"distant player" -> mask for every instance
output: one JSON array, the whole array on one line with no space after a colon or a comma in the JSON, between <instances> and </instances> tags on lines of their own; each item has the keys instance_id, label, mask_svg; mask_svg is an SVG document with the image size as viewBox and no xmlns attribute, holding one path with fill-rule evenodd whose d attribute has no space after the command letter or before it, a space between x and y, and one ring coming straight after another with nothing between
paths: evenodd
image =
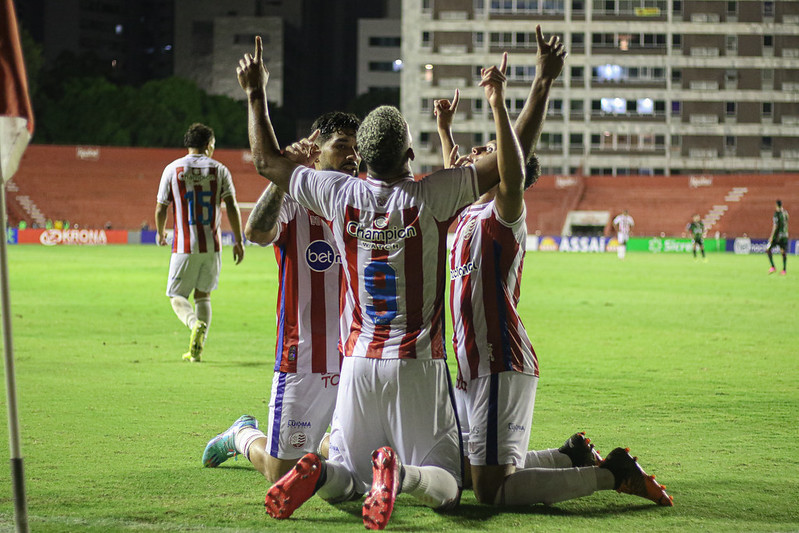
<instances>
[{"instance_id":1,"label":"distant player","mask_svg":"<svg viewBox=\"0 0 799 533\"><path fill-rule=\"evenodd\" d=\"M697 259L697 247L700 247L702 258L706 260L703 238L704 240L705 229L704 225L699 214L695 214L693 217L691 222L686 226L686 230L691 234L693 243L693 255L694 259Z\"/></svg>"},{"instance_id":2,"label":"distant player","mask_svg":"<svg viewBox=\"0 0 799 533\"><path fill-rule=\"evenodd\" d=\"M191 330L189 351L182 356L185 361L200 362L212 315L210 293L217 288L221 264L221 201L225 202L227 216L234 234L233 256L237 265L243 260L244 253L240 214L230 173L225 166L212 158L215 146L214 131L206 125L195 123L189 127L184 137L184 144L188 150L187 155L170 163L163 172L158 192L155 216L158 245L166 245L165 228L168 208L171 203L174 222L174 235L166 293L178 318ZM193 291L194 306L187 300Z\"/></svg>"},{"instance_id":3,"label":"distant player","mask_svg":"<svg viewBox=\"0 0 799 533\"><path fill-rule=\"evenodd\" d=\"M617 243L618 241L617 254L619 259L624 259L626 254L626 244L629 240L632 229L634 225L634 221L625 208L622 214L616 216L613 220L613 224L614 228L617 233Z\"/></svg>"},{"instance_id":4,"label":"distant player","mask_svg":"<svg viewBox=\"0 0 799 533\"><path fill-rule=\"evenodd\" d=\"M776 272L772 254L772 248L776 246L780 247L783 261L783 268L779 275L786 275L787 263L787 253L789 245L788 226L789 215L783 206L781 200L776 200L776 209L772 219L773 225L767 246L767 253L770 264L769 274Z\"/></svg>"},{"instance_id":5,"label":"distant player","mask_svg":"<svg viewBox=\"0 0 799 533\"><path fill-rule=\"evenodd\" d=\"M319 215L303 207L271 183L261 196L247 221L245 233L248 240L263 245L273 244L279 272L276 358L269 407L269 427L266 434L258 429L256 418L243 415L226 431L209 442L203 455L204 466L215 467L237 453L243 454L273 484L294 466L299 458L322 447L322 455L327 457L327 442L322 439L332 419L340 377L339 326L339 308L341 260L329 226ZM311 127L319 136L311 139L321 150L315 168L343 172L356 177L360 161L355 148L359 118L349 113L331 112L320 116Z\"/></svg>"}]
</instances>

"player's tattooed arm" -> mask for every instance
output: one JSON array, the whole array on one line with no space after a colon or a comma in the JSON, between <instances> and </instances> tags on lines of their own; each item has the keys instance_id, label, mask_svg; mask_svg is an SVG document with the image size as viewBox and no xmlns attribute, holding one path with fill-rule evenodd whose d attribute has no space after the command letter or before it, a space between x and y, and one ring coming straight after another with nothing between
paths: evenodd
<instances>
[{"instance_id":1,"label":"player's tattooed arm","mask_svg":"<svg viewBox=\"0 0 799 533\"><path fill-rule=\"evenodd\" d=\"M274 184L269 184L262 194L252 211L248 219L245 230L245 235L247 239L258 244L265 245L271 244L276 239L278 227L277 222L285 194L281 189Z\"/></svg>"}]
</instances>

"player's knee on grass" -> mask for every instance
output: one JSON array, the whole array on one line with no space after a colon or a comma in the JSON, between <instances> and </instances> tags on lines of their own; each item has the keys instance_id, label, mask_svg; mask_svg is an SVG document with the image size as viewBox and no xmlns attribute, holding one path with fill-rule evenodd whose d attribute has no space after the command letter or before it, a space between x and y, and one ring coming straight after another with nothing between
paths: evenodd
<instances>
[{"instance_id":1,"label":"player's knee on grass","mask_svg":"<svg viewBox=\"0 0 799 533\"><path fill-rule=\"evenodd\" d=\"M506 477L512 474L515 470L515 465L472 465L471 469L472 479L472 484L476 499L480 503L488 505L494 505L503 483Z\"/></svg>"}]
</instances>

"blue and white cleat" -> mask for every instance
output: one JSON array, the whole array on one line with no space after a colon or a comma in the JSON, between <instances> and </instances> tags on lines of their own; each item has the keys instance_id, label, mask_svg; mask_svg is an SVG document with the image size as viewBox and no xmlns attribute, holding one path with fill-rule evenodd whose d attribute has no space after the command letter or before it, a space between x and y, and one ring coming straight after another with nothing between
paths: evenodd
<instances>
[{"instance_id":1,"label":"blue and white cleat","mask_svg":"<svg viewBox=\"0 0 799 533\"><path fill-rule=\"evenodd\" d=\"M244 427L258 428L258 422L255 417L245 414L235 421L225 432L221 433L209 441L203 453L202 462L205 467L216 467L230 458L237 455L234 442L236 433Z\"/></svg>"}]
</instances>

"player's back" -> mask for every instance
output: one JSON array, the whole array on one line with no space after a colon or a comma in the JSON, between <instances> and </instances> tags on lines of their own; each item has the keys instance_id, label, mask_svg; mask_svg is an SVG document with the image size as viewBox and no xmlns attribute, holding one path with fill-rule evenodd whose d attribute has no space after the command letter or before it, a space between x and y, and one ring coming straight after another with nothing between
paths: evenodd
<instances>
[{"instance_id":1,"label":"player's back","mask_svg":"<svg viewBox=\"0 0 799 533\"><path fill-rule=\"evenodd\" d=\"M302 190L295 189L295 183L306 182L306 178L292 179L292 191L302 204L301 196L312 203L312 197L325 199L324 205L318 205L320 213L329 219L341 255L347 287L344 310L350 329L342 332L343 355L376 358L410 358L425 359L445 357L443 318L447 227L460 208L477 199L476 176L473 166L434 174L418 182L409 177L389 185L371 178L363 180L336 177L331 173L330 182L306 183Z\"/></svg>"},{"instance_id":2,"label":"player's back","mask_svg":"<svg viewBox=\"0 0 799 533\"><path fill-rule=\"evenodd\" d=\"M220 202L224 198L235 194L229 171L224 165L213 159L201 154L188 154L168 164L163 172L158 197L160 203L173 203L174 233L173 252L182 253L220 252L220 227L221 219Z\"/></svg>"}]
</instances>

